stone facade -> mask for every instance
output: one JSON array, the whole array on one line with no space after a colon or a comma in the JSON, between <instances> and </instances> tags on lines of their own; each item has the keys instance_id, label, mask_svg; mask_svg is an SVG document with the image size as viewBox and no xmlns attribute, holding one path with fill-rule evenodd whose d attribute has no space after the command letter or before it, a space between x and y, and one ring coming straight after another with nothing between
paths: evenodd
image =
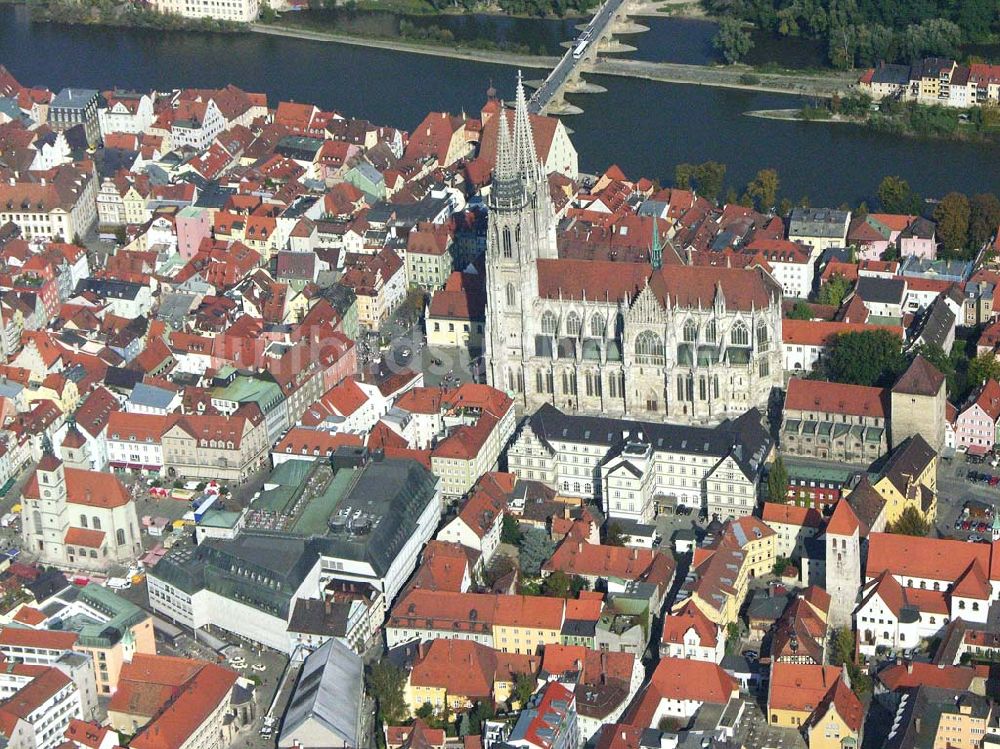
<instances>
[{"instance_id":1,"label":"stone facade","mask_svg":"<svg viewBox=\"0 0 1000 749\"><path fill-rule=\"evenodd\" d=\"M781 341L781 287L764 271L663 264L655 228L650 264L559 259L556 244L556 221L543 168L536 158L523 90L519 86L512 134L501 122L497 142L497 158L489 200L486 340L489 383L506 391L528 412L548 402L567 412L603 414L682 423L715 422L767 404L773 388L782 386Z\"/></svg>"},{"instance_id":2,"label":"stone facade","mask_svg":"<svg viewBox=\"0 0 1000 749\"><path fill-rule=\"evenodd\" d=\"M947 401L945 376L919 354L893 387L891 395L891 438L893 447L898 446L908 438L920 434L937 453L944 447Z\"/></svg>"}]
</instances>

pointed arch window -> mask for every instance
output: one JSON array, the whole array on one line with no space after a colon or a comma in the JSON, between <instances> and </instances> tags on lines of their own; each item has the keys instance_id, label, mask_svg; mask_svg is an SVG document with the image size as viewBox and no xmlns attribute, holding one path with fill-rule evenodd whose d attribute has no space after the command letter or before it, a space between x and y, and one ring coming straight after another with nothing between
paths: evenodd
<instances>
[{"instance_id":1,"label":"pointed arch window","mask_svg":"<svg viewBox=\"0 0 1000 749\"><path fill-rule=\"evenodd\" d=\"M579 336L582 328L581 317L575 312L570 312L566 319L566 324L567 334L570 336Z\"/></svg>"},{"instance_id":2,"label":"pointed arch window","mask_svg":"<svg viewBox=\"0 0 1000 749\"><path fill-rule=\"evenodd\" d=\"M541 329L543 334L548 335L555 335L558 327L557 320L554 314L550 310L543 313L541 320Z\"/></svg>"},{"instance_id":3,"label":"pointed arch window","mask_svg":"<svg viewBox=\"0 0 1000 749\"><path fill-rule=\"evenodd\" d=\"M502 250L503 258L507 259L511 259L513 255L513 245L511 231L509 227L502 229Z\"/></svg>"},{"instance_id":4,"label":"pointed arch window","mask_svg":"<svg viewBox=\"0 0 1000 749\"><path fill-rule=\"evenodd\" d=\"M760 320L757 324L756 329L756 347L757 351L768 351L770 342L768 326L764 320Z\"/></svg>"},{"instance_id":5,"label":"pointed arch window","mask_svg":"<svg viewBox=\"0 0 1000 749\"><path fill-rule=\"evenodd\" d=\"M731 343L733 346L748 347L750 342L749 337L749 331L746 325L739 321L733 328L730 335Z\"/></svg>"},{"instance_id":6,"label":"pointed arch window","mask_svg":"<svg viewBox=\"0 0 1000 749\"><path fill-rule=\"evenodd\" d=\"M688 319L685 323L683 330L683 341L691 343L696 342L697 338L697 325L693 319Z\"/></svg>"},{"instance_id":7,"label":"pointed arch window","mask_svg":"<svg viewBox=\"0 0 1000 749\"><path fill-rule=\"evenodd\" d=\"M706 324L704 331L704 342L713 344L717 342L717 326L716 321L713 319Z\"/></svg>"},{"instance_id":8,"label":"pointed arch window","mask_svg":"<svg viewBox=\"0 0 1000 749\"><path fill-rule=\"evenodd\" d=\"M508 307L514 307L516 304L516 294L515 287L513 283L508 283L506 287L506 301Z\"/></svg>"},{"instance_id":9,"label":"pointed arch window","mask_svg":"<svg viewBox=\"0 0 1000 749\"><path fill-rule=\"evenodd\" d=\"M591 335L594 337L604 337L606 329L606 321L600 314L596 314L592 317L590 325Z\"/></svg>"},{"instance_id":10,"label":"pointed arch window","mask_svg":"<svg viewBox=\"0 0 1000 749\"><path fill-rule=\"evenodd\" d=\"M646 330L639 333L636 339L635 350L637 361L642 364L662 364L664 361L664 349L663 342L659 335L651 331Z\"/></svg>"}]
</instances>

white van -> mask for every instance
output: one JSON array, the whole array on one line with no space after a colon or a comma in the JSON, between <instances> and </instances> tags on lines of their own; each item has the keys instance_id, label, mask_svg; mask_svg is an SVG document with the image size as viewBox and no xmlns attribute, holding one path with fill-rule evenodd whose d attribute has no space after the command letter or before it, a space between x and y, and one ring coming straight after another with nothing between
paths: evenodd
<instances>
[{"instance_id":1,"label":"white van","mask_svg":"<svg viewBox=\"0 0 1000 749\"><path fill-rule=\"evenodd\" d=\"M108 578L107 587L113 590L126 590L132 588L132 579L116 577Z\"/></svg>"}]
</instances>

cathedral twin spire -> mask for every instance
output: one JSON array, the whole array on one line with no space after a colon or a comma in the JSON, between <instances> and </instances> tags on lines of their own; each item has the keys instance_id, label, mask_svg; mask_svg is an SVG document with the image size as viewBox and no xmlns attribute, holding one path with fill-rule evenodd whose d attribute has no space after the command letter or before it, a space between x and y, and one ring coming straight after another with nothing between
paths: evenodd
<instances>
[{"instance_id":1,"label":"cathedral twin spire","mask_svg":"<svg viewBox=\"0 0 1000 749\"><path fill-rule=\"evenodd\" d=\"M497 206L525 203L526 192L543 179L543 168L537 157L522 77L519 71L516 93L513 128L510 127L506 113L502 108L498 115L498 131L492 190Z\"/></svg>"}]
</instances>

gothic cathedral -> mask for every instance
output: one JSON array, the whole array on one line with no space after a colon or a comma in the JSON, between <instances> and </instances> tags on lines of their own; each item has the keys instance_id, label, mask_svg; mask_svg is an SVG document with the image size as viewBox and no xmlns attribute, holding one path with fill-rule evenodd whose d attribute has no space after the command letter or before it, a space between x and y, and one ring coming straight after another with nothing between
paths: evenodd
<instances>
[{"instance_id":1,"label":"gothic cathedral","mask_svg":"<svg viewBox=\"0 0 1000 749\"><path fill-rule=\"evenodd\" d=\"M500 112L493 179L488 198L486 356L490 384L509 393L528 413L548 402L569 413L601 414L682 423L709 423L735 416L754 406L766 407L772 388L782 386L781 288L764 270L682 265L671 252L672 263L664 264L663 241L654 222L649 263L560 259L556 239L556 218L545 173L536 152L523 86L519 79L512 128L505 111Z\"/></svg>"}]
</instances>

